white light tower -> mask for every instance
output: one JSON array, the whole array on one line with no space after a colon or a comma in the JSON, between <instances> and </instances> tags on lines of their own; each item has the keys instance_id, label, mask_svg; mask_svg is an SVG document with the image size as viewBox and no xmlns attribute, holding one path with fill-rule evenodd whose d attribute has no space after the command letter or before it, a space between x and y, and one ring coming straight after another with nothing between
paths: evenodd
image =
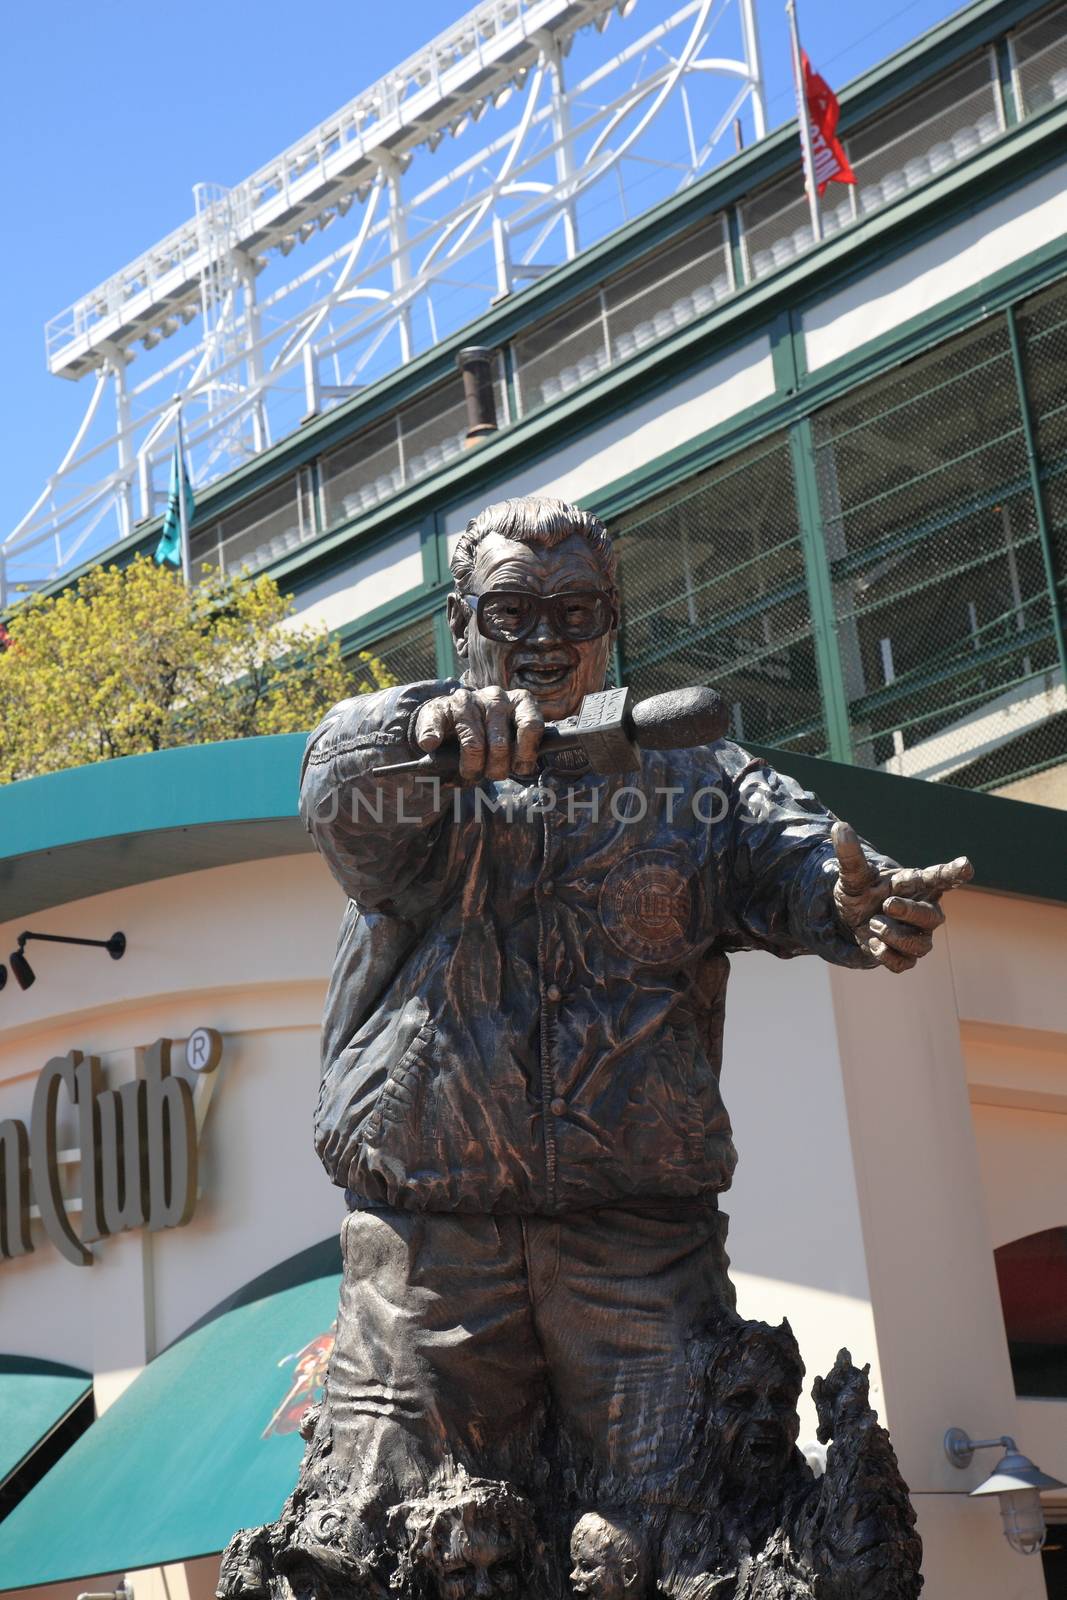
<instances>
[{"instance_id":1,"label":"white light tower","mask_svg":"<svg viewBox=\"0 0 1067 1600\"><path fill-rule=\"evenodd\" d=\"M70 380L95 375L94 393L74 441L30 511L0 544L0 571L11 584L46 582L132 530L158 508L173 440L173 392L180 389L195 485L202 486L295 428L306 411L323 408L402 364L487 308L492 299L539 276L656 201L696 180L747 103L755 138L766 131L760 56L753 0L580 0L487 0L234 189L197 183L193 217L47 325L49 370ZM101 402L105 388L114 388L115 426L106 429ZM715 36L731 35L722 55L708 50Z\"/></svg>"}]
</instances>

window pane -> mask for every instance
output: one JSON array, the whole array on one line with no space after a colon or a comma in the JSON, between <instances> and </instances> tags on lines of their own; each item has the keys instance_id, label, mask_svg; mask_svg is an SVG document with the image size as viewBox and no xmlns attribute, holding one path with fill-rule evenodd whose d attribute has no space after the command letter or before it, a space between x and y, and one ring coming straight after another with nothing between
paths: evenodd
<instances>
[{"instance_id":1,"label":"window pane","mask_svg":"<svg viewBox=\"0 0 1067 1600\"><path fill-rule=\"evenodd\" d=\"M359 436L323 457L320 464L326 526L330 527L370 510L401 487L400 450L396 416L363 430Z\"/></svg>"},{"instance_id":2,"label":"window pane","mask_svg":"<svg viewBox=\"0 0 1067 1600\"><path fill-rule=\"evenodd\" d=\"M619 519L612 527L619 547L623 604L620 643L624 682L640 697L691 684L709 684L721 691L730 709L733 737L823 755L826 743L790 456L782 435L738 455Z\"/></svg>"},{"instance_id":3,"label":"window pane","mask_svg":"<svg viewBox=\"0 0 1067 1600\"><path fill-rule=\"evenodd\" d=\"M1051 8L1041 16L1028 22L1013 35L1012 44L1021 102L1020 113L1025 116L1033 115L1067 98L1067 5L1060 4Z\"/></svg>"},{"instance_id":4,"label":"window pane","mask_svg":"<svg viewBox=\"0 0 1067 1600\"><path fill-rule=\"evenodd\" d=\"M1067 1227L1057 1227L1019 1239L994 1251L1005 1326L1017 1394L1030 1397L1067 1398Z\"/></svg>"},{"instance_id":5,"label":"window pane","mask_svg":"<svg viewBox=\"0 0 1067 1600\"><path fill-rule=\"evenodd\" d=\"M194 576L198 576L206 565L219 566L227 573L257 569L295 549L313 531L309 521L302 518L297 475L295 475L227 514L209 528L191 533L190 548Z\"/></svg>"},{"instance_id":6,"label":"window pane","mask_svg":"<svg viewBox=\"0 0 1067 1600\"><path fill-rule=\"evenodd\" d=\"M743 202L740 211L747 279L754 280L767 276L813 246L809 207L799 162L787 175ZM853 221L852 186L834 182L829 183L819 203L823 235L828 237Z\"/></svg>"},{"instance_id":7,"label":"window pane","mask_svg":"<svg viewBox=\"0 0 1067 1600\"><path fill-rule=\"evenodd\" d=\"M819 202L823 236L828 238L855 219L891 203L960 162L997 137L1002 130L990 53L986 50L925 89L911 94L844 136L845 147L856 176L856 186L830 182ZM813 238L802 172L799 162L788 175L743 202L740 208L748 276L758 280L811 248Z\"/></svg>"},{"instance_id":8,"label":"window pane","mask_svg":"<svg viewBox=\"0 0 1067 1600\"><path fill-rule=\"evenodd\" d=\"M319 463L328 528L368 512L403 488L463 454L467 429L467 414L461 377L459 373L391 416L371 426L344 445L326 454ZM508 417L502 362L498 357L495 387L497 425L505 427Z\"/></svg>"},{"instance_id":9,"label":"window pane","mask_svg":"<svg viewBox=\"0 0 1067 1600\"><path fill-rule=\"evenodd\" d=\"M605 279L602 292L591 291L517 339L513 346L515 374L523 414L576 389L608 367L665 338L707 312L732 292L723 217L714 216L656 253Z\"/></svg>"},{"instance_id":10,"label":"window pane","mask_svg":"<svg viewBox=\"0 0 1067 1600\"><path fill-rule=\"evenodd\" d=\"M1028 398L1035 434L1045 509L1050 525L1061 608L1067 598L1067 281L1062 281L1020 305L1017 324L1023 348Z\"/></svg>"},{"instance_id":11,"label":"window pane","mask_svg":"<svg viewBox=\"0 0 1067 1600\"><path fill-rule=\"evenodd\" d=\"M467 427L467 415L461 378L457 375L455 379L443 385L401 412L401 429L403 445L403 482L415 482L447 461L456 459L464 452ZM498 422L504 418L497 395Z\"/></svg>"},{"instance_id":12,"label":"window pane","mask_svg":"<svg viewBox=\"0 0 1067 1600\"><path fill-rule=\"evenodd\" d=\"M971 155L1000 135L1001 125L990 52L985 51L929 87L910 96L849 135L848 150L857 179L857 201L863 215L897 199Z\"/></svg>"}]
</instances>

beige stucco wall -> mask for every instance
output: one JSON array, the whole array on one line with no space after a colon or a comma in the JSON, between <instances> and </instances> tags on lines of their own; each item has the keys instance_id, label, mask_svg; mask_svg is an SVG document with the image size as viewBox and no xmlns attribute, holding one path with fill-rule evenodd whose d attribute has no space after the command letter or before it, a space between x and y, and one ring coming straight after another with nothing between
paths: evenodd
<instances>
[{"instance_id":1,"label":"beige stucco wall","mask_svg":"<svg viewBox=\"0 0 1067 1600\"><path fill-rule=\"evenodd\" d=\"M1061 979L1067 910L969 891L955 896L948 933L931 959L903 979L754 954L736 958L731 985L724 1084L742 1160L726 1204L740 1308L746 1315L791 1319L811 1375L828 1367L841 1343L872 1366L872 1398L889 1424L916 1501L927 1549L927 1600L1040 1600L1039 1566L1012 1554L1000 1534L995 1509L964 1498L983 1471L959 1474L944 1461L940 1437L950 1423L981 1433L1013 1431L1046 1469L1067 1477L1048 1404L1014 1399L991 1256L993 1244L1056 1219L1064 1114L1055 1109L1067 1058L1067 992ZM0 1350L45 1355L93 1370L103 1407L159 1349L241 1283L334 1230L342 1207L310 1149L310 1119L318 1078L317 1026L342 902L317 858L298 856L190 874L60 908L33 919L44 930L102 935L123 927L130 951L120 964L97 952L38 948L38 984L25 995L9 985L0 1008L0 1116L28 1117L36 1072L47 1057L74 1047L101 1055L112 1082L132 1074L134 1047L206 1024L224 1033L225 1055L205 1126L199 1209L188 1228L102 1241L92 1269L73 1268L42 1237L33 1257L0 1264ZM159 1575L140 1574L137 1600L154 1600ZM209 1584L199 1563L190 1564L189 1600ZM0 953L12 947L18 926L0 927ZM813 1409L805 1402L801 1438L814 1436ZM1018 1200L1011 1173L1025 1174L1026 1202Z\"/></svg>"},{"instance_id":2,"label":"beige stucco wall","mask_svg":"<svg viewBox=\"0 0 1067 1600\"><path fill-rule=\"evenodd\" d=\"M187 1228L117 1235L94 1246L95 1265L80 1269L62 1259L35 1223L35 1253L0 1265L0 1350L34 1354L88 1368L97 1376L98 1404L106 1406L144 1363L236 1287L336 1228L344 1201L323 1176L310 1144L310 1120L318 1079L318 1026L341 901L316 857L295 856L191 874L102 896L34 917L40 930L100 936L121 927L129 939L127 955L117 964L98 951L30 946L39 981L25 994L9 984L0 1013L0 1115L29 1119L36 1073L49 1057L76 1048L99 1055L111 1084L134 1075L134 1049L165 1035L181 1041L197 1025L214 1027L224 1035L224 1052L201 1143L201 1197ZM18 927L0 928L0 951L10 949Z\"/></svg>"}]
</instances>

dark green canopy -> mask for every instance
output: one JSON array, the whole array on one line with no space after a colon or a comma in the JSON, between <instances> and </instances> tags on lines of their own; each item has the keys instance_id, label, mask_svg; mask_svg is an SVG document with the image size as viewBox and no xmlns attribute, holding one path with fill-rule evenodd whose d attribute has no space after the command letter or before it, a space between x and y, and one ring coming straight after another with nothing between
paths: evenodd
<instances>
[{"instance_id":1,"label":"dark green canopy","mask_svg":"<svg viewBox=\"0 0 1067 1600\"><path fill-rule=\"evenodd\" d=\"M70 1367L29 1357L0 1355L0 1487L4 1484L86 1395L92 1384L90 1375Z\"/></svg>"},{"instance_id":2,"label":"dark green canopy","mask_svg":"<svg viewBox=\"0 0 1067 1600\"><path fill-rule=\"evenodd\" d=\"M220 1551L237 1528L273 1520L295 1482L304 1444L295 1428L301 1409L312 1399L337 1310L340 1270L338 1247L333 1240L304 1252L254 1282L159 1355L0 1525L0 1586L11 1589L157 1565ZM51 1423L87 1388L88 1378L64 1379L71 1387L53 1393ZM0 1374L0 1449L19 1460L26 1447L8 1443L5 1378ZM32 1445L41 1428L27 1411L21 1437Z\"/></svg>"}]
</instances>

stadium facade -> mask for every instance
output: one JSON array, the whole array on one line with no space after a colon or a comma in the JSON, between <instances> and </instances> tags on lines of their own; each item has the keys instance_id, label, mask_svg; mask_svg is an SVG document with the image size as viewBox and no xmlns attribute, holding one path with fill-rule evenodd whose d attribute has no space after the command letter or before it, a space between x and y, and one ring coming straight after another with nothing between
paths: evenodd
<instances>
[{"instance_id":1,"label":"stadium facade","mask_svg":"<svg viewBox=\"0 0 1067 1600\"><path fill-rule=\"evenodd\" d=\"M715 682L731 702L735 736L775 747L1047 803L1063 805L1067 740L1064 621L1067 586L1067 245L1064 204L1067 104L1067 9L1001 1L972 5L845 91L841 126L858 184L830 184L822 200L824 242L813 247L793 125L769 137L362 392L327 409L316 385L302 426L198 494L193 562L269 571L295 593L300 618L325 622L354 654L369 648L403 680L452 670L443 610L449 551L471 512L490 499L533 489L575 498L607 518L621 543L624 616L617 669L639 694L678 682ZM471 344L494 352L498 432L465 451L466 415L456 353ZM155 547L158 518L114 552Z\"/></svg>"},{"instance_id":2,"label":"stadium facade","mask_svg":"<svg viewBox=\"0 0 1067 1600\"><path fill-rule=\"evenodd\" d=\"M309 380L300 426L197 492L193 563L271 571L295 596L297 617L335 630L357 673L368 650L401 682L447 674L454 666L444 616L450 549L473 511L512 492L556 492L603 514L620 541L624 616L614 671L639 694L704 681L725 693L737 738L764 748L900 860L971 854L978 867L933 958L902 981L749 954L735 962L726 1063L742 1164L730 1201L732 1254L744 1313L791 1318L811 1374L827 1369L841 1343L872 1364L872 1394L893 1435L920 1519L929 1600L1061 1600L1067 1592L1067 1496L1045 1496L1050 1535L1041 1560L1011 1551L990 1503L967 1498L989 1469L953 1467L941 1444L950 1425L985 1439L1011 1433L1044 1470L1067 1480L1067 1001L1061 976L1067 918L1067 691L1067 7L980 0L844 91L842 128L858 184L826 191L821 245L809 233L794 126L779 130L358 393L341 399ZM228 1532L276 1514L300 1458L295 1419L319 1382L336 1297L338 1200L315 1165L308 1128L318 1075L317 1030L341 905L295 818L297 737L172 751L28 781L0 792L1 956L25 929L128 940L128 954L52 952L25 994L8 987L0 1012L0 1351L0 1588L39 1599L130 1583L138 1600L208 1600ZM113 1092L139 1080L158 1155L119 1181ZM458 353L473 346L491 353L496 428L470 447ZM158 516L98 560L155 548Z\"/></svg>"}]
</instances>

